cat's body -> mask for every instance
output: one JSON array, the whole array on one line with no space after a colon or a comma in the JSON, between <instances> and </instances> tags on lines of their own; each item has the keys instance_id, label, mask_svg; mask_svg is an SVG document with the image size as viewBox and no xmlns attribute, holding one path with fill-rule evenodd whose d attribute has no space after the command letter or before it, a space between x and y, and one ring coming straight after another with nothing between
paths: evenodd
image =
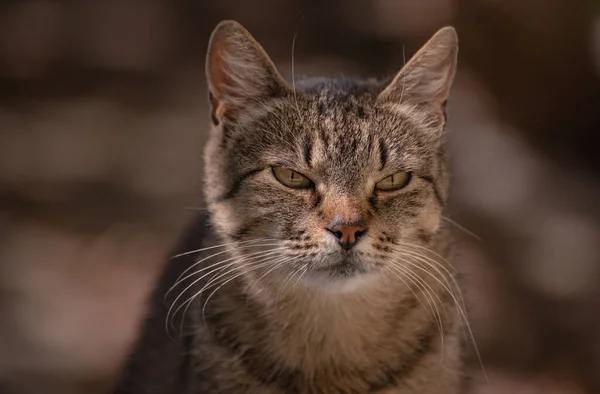
<instances>
[{"instance_id":1,"label":"cat's body","mask_svg":"<svg viewBox=\"0 0 600 394\"><path fill-rule=\"evenodd\" d=\"M196 222L201 234L190 232L179 253L215 246L202 252L177 257L170 263L152 300L152 313L117 393L191 394L196 393L319 394L371 393L392 394L456 394L461 389L461 321L450 264L446 261L451 240L441 218L449 184L442 135L445 120L444 105L454 73L456 57L456 36L452 29L441 30L391 82L315 79L300 80L291 88L283 81L260 46L235 22L224 22L213 33L207 64L212 110L213 129L206 151L206 191L212 229L205 228L201 218ZM164 321L177 322L173 332L181 341L168 339ZM173 285L167 306L160 301Z\"/></svg>"}]
</instances>

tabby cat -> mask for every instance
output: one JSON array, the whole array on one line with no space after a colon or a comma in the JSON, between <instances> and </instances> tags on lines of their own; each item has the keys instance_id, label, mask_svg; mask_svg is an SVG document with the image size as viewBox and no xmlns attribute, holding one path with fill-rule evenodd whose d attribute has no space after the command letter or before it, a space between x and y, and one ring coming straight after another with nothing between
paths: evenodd
<instances>
[{"instance_id":1,"label":"tabby cat","mask_svg":"<svg viewBox=\"0 0 600 394\"><path fill-rule=\"evenodd\" d=\"M210 40L206 64L212 125L205 153L205 191L209 215L196 220L179 247L181 253L170 262L156 290L143 333L119 383L117 393L195 394L240 393L274 394L285 393L311 394L382 393L454 394L462 391L462 311L453 271L448 262L450 235L442 215L448 194L449 174L444 144L445 105L455 73L458 47L456 31L449 26L438 31L393 78L384 81L314 78L285 82L264 50L239 23L225 20L216 27Z\"/></svg>"}]
</instances>

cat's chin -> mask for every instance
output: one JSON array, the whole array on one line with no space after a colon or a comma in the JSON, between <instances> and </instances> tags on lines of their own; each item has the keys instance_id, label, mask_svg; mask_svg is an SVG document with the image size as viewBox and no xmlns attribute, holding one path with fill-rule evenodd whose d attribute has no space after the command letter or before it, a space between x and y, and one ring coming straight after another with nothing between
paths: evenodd
<instances>
[{"instance_id":1,"label":"cat's chin","mask_svg":"<svg viewBox=\"0 0 600 394\"><path fill-rule=\"evenodd\" d=\"M376 272L353 254L342 253L340 254L329 255L326 259L316 262L311 269L304 274L301 280L307 286L316 290L331 293L347 293L360 291L373 284L378 276Z\"/></svg>"},{"instance_id":2,"label":"cat's chin","mask_svg":"<svg viewBox=\"0 0 600 394\"><path fill-rule=\"evenodd\" d=\"M378 276L375 272L356 272L352 274L344 275L335 274L330 272L322 271L314 271L316 272L311 272L304 276L302 280L308 286L327 293L348 293L357 292L367 288L374 284L377 280Z\"/></svg>"}]
</instances>

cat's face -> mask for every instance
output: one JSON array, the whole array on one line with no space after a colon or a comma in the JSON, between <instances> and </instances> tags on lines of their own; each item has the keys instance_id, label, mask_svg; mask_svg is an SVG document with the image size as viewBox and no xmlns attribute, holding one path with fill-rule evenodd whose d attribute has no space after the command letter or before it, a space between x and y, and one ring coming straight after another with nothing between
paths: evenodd
<instances>
[{"instance_id":1,"label":"cat's face","mask_svg":"<svg viewBox=\"0 0 600 394\"><path fill-rule=\"evenodd\" d=\"M300 81L294 90L283 81L264 52L242 27L233 22L224 22L216 29L211 41L207 65L212 109L213 130L206 152L206 194L216 228L226 242L236 242L234 250L248 270L283 278L295 272L300 279L327 286L338 282L349 283L366 276L397 274L402 256L429 247L438 232L448 183L443 144L441 139L444 122L443 108L454 73L456 57L456 36L452 29L441 30L389 84L326 80Z\"/></svg>"}]
</instances>

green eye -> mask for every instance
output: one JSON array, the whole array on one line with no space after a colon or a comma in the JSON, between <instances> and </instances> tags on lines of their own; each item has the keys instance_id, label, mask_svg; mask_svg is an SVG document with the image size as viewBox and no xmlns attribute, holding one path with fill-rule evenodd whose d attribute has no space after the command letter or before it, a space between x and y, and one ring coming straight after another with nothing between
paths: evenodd
<instances>
[{"instance_id":1,"label":"green eye","mask_svg":"<svg viewBox=\"0 0 600 394\"><path fill-rule=\"evenodd\" d=\"M385 178L377 183L376 186L377 189L383 191L393 191L398 190L408 185L411 179L411 172L398 172L394 174Z\"/></svg>"},{"instance_id":2,"label":"green eye","mask_svg":"<svg viewBox=\"0 0 600 394\"><path fill-rule=\"evenodd\" d=\"M276 179L282 184L290 188L297 189L305 189L311 187L312 183L308 178L301 174L295 171L288 168L278 167L273 167L273 173Z\"/></svg>"}]
</instances>

